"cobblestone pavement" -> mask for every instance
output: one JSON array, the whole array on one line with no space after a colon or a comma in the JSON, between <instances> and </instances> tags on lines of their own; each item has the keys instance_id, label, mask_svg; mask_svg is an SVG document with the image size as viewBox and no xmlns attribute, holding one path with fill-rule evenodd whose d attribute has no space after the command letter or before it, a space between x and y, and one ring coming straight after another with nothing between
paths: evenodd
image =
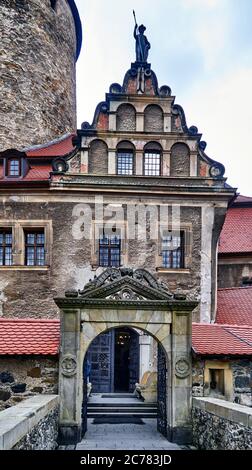
<instances>
[{"instance_id":1,"label":"cobblestone pavement","mask_svg":"<svg viewBox=\"0 0 252 470\"><path fill-rule=\"evenodd\" d=\"M83 440L76 446L76 450L156 450L182 450L177 444L171 443L156 430L157 423L156 419L143 419L144 424L139 425L135 424L92 424L93 419L88 419L88 429ZM73 449L73 446L69 446L65 449L68 450Z\"/></svg>"}]
</instances>

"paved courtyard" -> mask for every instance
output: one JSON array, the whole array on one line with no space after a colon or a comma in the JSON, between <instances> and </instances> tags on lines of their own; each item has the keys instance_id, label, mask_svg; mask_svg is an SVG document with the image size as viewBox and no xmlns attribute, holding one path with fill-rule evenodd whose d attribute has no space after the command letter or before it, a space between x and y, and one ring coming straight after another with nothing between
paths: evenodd
<instances>
[{"instance_id":1,"label":"paved courtyard","mask_svg":"<svg viewBox=\"0 0 252 470\"><path fill-rule=\"evenodd\" d=\"M156 450L182 450L178 445L168 442L156 429L157 423L156 419L143 419L144 424L92 424L93 419L88 419L88 429L83 440L76 446L76 450Z\"/></svg>"}]
</instances>

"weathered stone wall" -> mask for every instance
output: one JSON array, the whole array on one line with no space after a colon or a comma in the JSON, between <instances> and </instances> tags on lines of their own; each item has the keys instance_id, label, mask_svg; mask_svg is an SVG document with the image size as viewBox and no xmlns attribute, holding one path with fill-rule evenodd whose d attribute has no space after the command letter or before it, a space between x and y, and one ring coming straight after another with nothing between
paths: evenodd
<instances>
[{"instance_id":1,"label":"weathered stone wall","mask_svg":"<svg viewBox=\"0 0 252 470\"><path fill-rule=\"evenodd\" d=\"M192 361L192 395L196 397L200 397L204 396L204 369L205 361L201 359L195 359L195 357Z\"/></svg>"},{"instance_id":2,"label":"weathered stone wall","mask_svg":"<svg viewBox=\"0 0 252 470\"><path fill-rule=\"evenodd\" d=\"M173 176L189 176L190 174L190 153L188 148L186 144L181 143L177 143L172 147L170 165L170 175Z\"/></svg>"},{"instance_id":3,"label":"weathered stone wall","mask_svg":"<svg viewBox=\"0 0 252 470\"><path fill-rule=\"evenodd\" d=\"M88 173L95 174L107 174L108 172L108 151L106 143L101 140L95 140L90 144L89 156L88 169Z\"/></svg>"},{"instance_id":4,"label":"weathered stone wall","mask_svg":"<svg viewBox=\"0 0 252 470\"><path fill-rule=\"evenodd\" d=\"M157 105L148 105L145 110L144 113L144 131L147 132L163 132L164 127L163 120L163 113L161 108Z\"/></svg>"},{"instance_id":5,"label":"weathered stone wall","mask_svg":"<svg viewBox=\"0 0 252 470\"><path fill-rule=\"evenodd\" d=\"M3 268L1 272L0 288L1 294L0 301L3 317L54 318L58 316L58 310L54 301L54 297L63 295L66 289L81 289L96 273L97 265L93 268L92 262L94 255L98 264L98 252L93 254L94 242L83 238L78 239L73 237L72 232L73 224L77 220L72 214L77 202L90 203L90 207L94 210L93 198L84 197L76 199L76 202L70 202L63 195L59 195L59 201L55 202L41 198L41 203L32 198L28 203L26 198L14 202L10 200L5 204L0 205L1 220L8 219L9 213L14 220L52 220L53 237L51 265L45 269L38 269L28 268L24 270ZM187 272L181 271L178 275L174 269L170 273L157 272L156 268L161 261L159 243L155 240L150 239L145 242L141 240L128 240L127 245L124 249L122 263L133 268L146 268L168 285L172 292L179 291L188 295L189 300L200 299L200 258L201 236L201 207L181 207L181 223L191 222L193 227L191 256L189 260L190 265ZM122 203L122 207L126 209L124 198L116 197L105 200L106 204L110 202L115 204ZM196 322L199 318L198 309L193 317ZM139 199L135 198L133 202L139 204ZM152 200L140 201L148 204Z\"/></svg>"},{"instance_id":6,"label":"weathered stone wall","mask_svg":"<svg viewBox=\"0 0 252 470\"><path fill-rule=\"evenodd\" d=\"M252 361L244 359L242 360L232 361L231 365L233 374L233 381L234 401L240 404L252 407Z\"/></svg>"},{"instance_id":7,"label":"weathered stone wall","mask_svg":"<svg viewBox=\"0 0 252 470\"><path fill-rule=\"evenodd\" d=\"M58 358L49 358L40 356L28 358L24 356L6 357L0 356L0 411L16 404L32 396L40 394L53 394L58 393Z\"/></svg>"},{"instance_id":8,"label":"weathered stone wall","mask_svg":"<svg viewBox=\"0 0 252 470\"><path fill-rule=\"evenodd\" d=\"M1 92L0 97L0 151L9 148L20 148L35 144L45 143L56 137L76 129L75 67L76 53L76 34L73 16L67 1L63 0L58 0L55 9L51 8L51 0L2 0L0 11L0 35L1 39L0 56L0 66L1 70L0 83Z\"/></svg>"},{"instance_id":9,"label":"weathered stone wall","mask_svg":"<svg viewBox=\"0 0 252 470\"><path fill-rule=\"evenodd\" d=\"M0 450L53 450L57 447L59 412L59 397L56 395L40 395L42 396L30 398L19 404L4 411L0 412Z\"/></svg>"},{"instance_id":10,"label":"weathered stone wall","mask_svg":"<svg viewBox=\"0 0 252 470\"><path fill-rule=\"evenodd\" d=\"M193 422L193 443L198 449L211 450L252 450L252 412L251 408L212 398L193 398L192 418Z\"/></svg>"},{"instance_id":11,"label":"weathered stone wall","mask_svg":"<svg viewBox=\"0 0 252 470\"><path fill-rule=\"evenodd\" d=\"M232 402L252 407L252 362L250 358L246 359L232 359L223 357L222 360L224 369L225 364L229 364L231 371L231 383L226 383L225 389L226 397ZM208 385L204 381L204 372L206 365L207 359L201 358L193 357L192 366L192 392L193 396L198 397L208 396L210 391ZM211 359L212 364L216 363L221 364L219 360ZM221 366L214 366L217 368L222 367ZM212 391L213 395L214 391Z\"/></svg>"},{"instance_id":12,"label":"weathered stone wall","mask_svg":"<svg viewBox=\"0 0 252 470\"><path fill-rule=\"evenodd\" d=\"M243 277L252 275L252 266L247 259L244 259L244 263L239 264L227 262L227 264L221 264L225 261L222 258L222 263L218 265L218 288L224 288L241 287Z\"/></svg>"},{"instance_id":13,"label":"weathered stone wall","mask_svg":"<svg viewBox=\"0 0 252 470\"><path fill-rule=\"evenodd\" d=\"M135 109L132 105L128 104L123 104L121 105L120 105L117 111L116 125L117 131L135 131L136 129L136 114Z\"/></svg>"},{"instance_id":14,"label":"weathered stone wall","mask_svg":"<svg viewBox=\"0 0 252 470\"><path fill-rule=\"evenodd\" d=\"M52 411L43 419L23 438L13 448L13 450L55 450L58 446L57 442L58 436L59 408L57 407Z\"/></svg>"}]
</instances>

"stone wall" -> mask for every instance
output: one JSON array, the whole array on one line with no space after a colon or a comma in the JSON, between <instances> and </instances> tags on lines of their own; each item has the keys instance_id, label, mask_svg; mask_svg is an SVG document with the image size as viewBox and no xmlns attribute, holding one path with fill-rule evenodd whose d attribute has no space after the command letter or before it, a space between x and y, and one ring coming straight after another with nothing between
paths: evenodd
<instances>
[{"instance_id":1,"label":"stone wall","mask_svg":"<svg viewBox=\"0 0 252 470\"><path fill-rule=\"evenodd\" d=\"M244 259L244 263L236 263L228 262L224 265L224 259L223 257L218 265L218 288L224 288L241 287L242 283L243 277L250 276L252 275L252 266L247 259L248 258Z\"/></svg>"},{"instance_id":2,"label":"stone wall","mask_svg":"<svg viewBox=\"0 0 252 470\"><path fill-rule=\"evenodd\" d=\"M252 361L244 359L242 360L232 361L231 365L233 374L233 381L234 401L240 404L252 407Z\"/></svg>"},{"instance_id":3,"label":"stone wall","mask_svg":"<svg viewBox=\"0 0 252 470\"><path fill-rule=\"evenodd\" d=\"M163 113L161 108L157 105L148 105L145 110L144 115L144 131L147 132L163 132L164 127L163 118Z\"/></svg>"},{"instance_id":4,"label":"stone wall","mask_svg":"<svg viewBox=\"0 0 252 470\"><path fill-rule=\"evenodd\" d=\"M221 400L212 398L193 398L192 418L193 420L193 443L198 449L211 450L252 450L252 412L251 408L239 405Z\"/></svg>"},{"instance_id":5,"label":"stone wall","mask_svg":"<svg viewBox=\"0 0 252 470\"><path fill-rule=\"evenodd\" d=\"M32 396L40 394L53 394L58 393L58 358L49 358L40 356L31 358L26 358L25 356L7 357L2 356L0 359L0 411L10 407Z\"/></svg>"},{"instance_id":6,"label":"stone wall","mask_svg":"<svg viewBox=\"0 0 252 470\"><path fill-rule=\"evenodd\" d=\"M57 395L40 395L42 396L30 398L20 404L0 412L0 450L55 450L57 447L59 412L59 399Z\"/></svg>"},{"instance_id":7,"label":"stone wall","mask_svg":"<svg viewBox=\"0 0 252 470\"><path fill-rule=\"evenodd\" d=\"M0 84L1 89L0 100L0 151L9 148L20 148L47 142L69 131L75 131L76 127L75 69L76 51L76 31L72 13L66 0L57 0L56 9L52 8L50 0L1 0L0 19L0 31L1 41L0 64L1 71Z\"/></svg>"},{"instance_id":8,"label":"stone wall","mask_svg":"<svg viewBox=\"0 0 252 470\"><path fill-rule=\"evenodd\" d=\"M128 104L123 104L121 105L120 105L117 111L116 125L117 131L135 131L136 129L136 113L135 109L132 105Z\"/></svg>"},{"instance_id":9,"label":"stone wall","mask_svg":"<svg viewBox=\"0 0 252 470\"><path fill-rule=\"evenodd\" d=\"M181 143L177 143L179 144L175 144L172 148L171 154L170 171L170 175L173 176L189 176L190 174L190 154L189 149L186 144Z\"/></svg>"},{"instance_id":10,"label":"stone wall","mask_svg":"<svg viewBox=\"0 0 252 470\"><path fill-rule=\"evenodd\" d=\"M101 140L95 140L91 143L90 147L89 156L88 168L88 172L94 174L107 174L108 170L108 151L106 143Z\"/></svg>"},{"instance_id":11,"label":"stone wall","mask_svg":"<svg viewBox=\"0 0 252 470\"><path fill-rule=\"evenodd\" d=\"M27 197L13 201L9 199L6 203L0 204L1 220L8 219L8 214L12 214L12 220L52 220L52 233L53 243L50 247L51 265L43 269L30 267L23 269L11 267L1 268L0 291L0 303L3 317L36 318L53 318L58 317L58 309L54 301L54 297L63 296L65 291L69 289L81 289L96 274L101 273L102 269L98 267L98 255L94 240L86 240L82 238L74 238L72 232L73 224L76 220L72 213L78 202L88 203L94 212L93 197L64 197L61 193L55 202L49 199L51 195L44 197L31 197L27 203ZM187 294L189 300L200 299L200 278L199 274L201 263L200 255L201 241L201 208L188 205L181 208L181 223L191 224L193 228L191 240L191 254L188 258L188 271L183 270L178 273L174 270L168 273L157 272L158 263L163 263L160 254L160 247L157 240L149 239L145 241L134 239L128 240L123 252L123 265L135 268L145 268L151 272L168 285L170 290ZM105 203L121 204L126 213L125 197L120 196L105 198ZM153 198L141 198L133 197L130 202L136 204L151 204L158 202ZM198 309L193 320L198 321Z\"/></svg>"}]
</instances>

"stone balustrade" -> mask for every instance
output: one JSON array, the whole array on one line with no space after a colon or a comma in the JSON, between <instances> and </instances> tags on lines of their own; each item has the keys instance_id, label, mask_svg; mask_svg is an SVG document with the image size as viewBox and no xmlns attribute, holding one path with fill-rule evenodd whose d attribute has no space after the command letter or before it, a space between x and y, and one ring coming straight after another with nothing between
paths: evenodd
<instances>
[{"instance_id":1,"label":"stone balustrade","mask_svg":"<svg viewBox=\"0 0 252 470\"><path fill-rule=\"evenodd\" d=\"M38 395L24 401L17 405L0 412L0 450L8 450L12 449L21 450L52 450L57 447L58 427L59 403L59 397L56 395Z\"/></svg>"},{"instance_id":2,"label":"stone balustrade","mask_svg":"<svg viewBox=\"0 0 252 470\"><path fill-rule=\"evenodd\" d=\"M223 400L221 399L205 397L198 398L194 397L193 400L192 416L193 420L193 436L194 444L198 449L217 450L252 450L252 408Z\"/></svg>"}]
</instances>

